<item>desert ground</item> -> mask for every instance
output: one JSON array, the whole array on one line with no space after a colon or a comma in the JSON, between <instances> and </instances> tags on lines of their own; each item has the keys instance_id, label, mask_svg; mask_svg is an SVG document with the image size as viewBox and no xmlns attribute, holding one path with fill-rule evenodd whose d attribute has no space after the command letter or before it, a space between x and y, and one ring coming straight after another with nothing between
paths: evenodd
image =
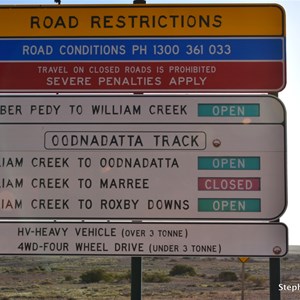
<instances>
[{"instance_id":1,"label":"desert ground","mask_svg":"<svg viewBox=\"0 0 300 300\"><path fill-rule=\"evenodd\" d=\"M41 300L50 299L80 300L89 299L113 299L120 300L131 299L131 286L130 282L131 262L131 257L65 256L0 256L0 300L29 299L37 299ZM165 299L200 299L229 300L241 299L241 277L242 263L236 258L230 257L226 258L194 257L145 257L142 259L143 267L142 300ZM251 258L245 265L244 300L260 300L269 299L269 260L265 258ZM281 284L298 285L300 281L300 253L291 253L281 259ZM293 299L292 300L300 299L300 291L281 291L281 300ZM174 274L174 270L182 270L176 267L184 265L183 269L191 270L194 272ZM94 283L89 276L96 270L101 276ZM224 272L230 275L226 277Z\"/></svg>"}]
</instances>

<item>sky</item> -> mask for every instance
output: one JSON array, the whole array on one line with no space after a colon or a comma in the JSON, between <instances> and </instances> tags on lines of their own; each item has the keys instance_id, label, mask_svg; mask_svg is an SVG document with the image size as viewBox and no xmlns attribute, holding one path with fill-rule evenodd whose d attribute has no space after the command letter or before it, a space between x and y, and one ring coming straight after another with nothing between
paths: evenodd
<instances>
[{"instance_id":1,"label":"sky","mask_svg":"<svg viewBox=\"0 0 300 300\"><path fill-rule=\"evenodd\" d=\"M299 132L300 106L299 86L300 82L300 41L299 37L300 23L299 13L300 9L300 0L274 0L270 1L266 0L262 1L257 0L253 1L249 0L245 1L242 0L238 1L224 1L220 0L216 1L205 0L191 1L178 1L174 0L170 1L166 0L162 1L152 0L148 0L146 4L165 3L180 3L184 4L193 3L203 4L232 3L277 3L284 7L286 14L286 21L287 75L287 84L284 90L279 93L279 97L286 107L287 113L287 147L288 193L288 206L286 211L280 220L288 226L289 232L289 245L300 245L300 190L299 186L300 172L300 136ZM84 0L61 0L61 4L110 4L114 3L121 4L132 4L132 1L124 1L120 0L116 1ZM1 0L1 5L10 4L8 5L21 4L54 4L54 0L41 0L37 1L29 0Z\"/></svg>"}]
</instances>

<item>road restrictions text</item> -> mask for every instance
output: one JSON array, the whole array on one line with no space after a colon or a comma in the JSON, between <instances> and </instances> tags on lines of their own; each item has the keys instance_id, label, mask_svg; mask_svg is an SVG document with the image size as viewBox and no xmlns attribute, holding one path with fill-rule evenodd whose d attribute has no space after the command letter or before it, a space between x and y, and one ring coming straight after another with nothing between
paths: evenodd
<instances>
[{"instance_id":1,"label":"road restrictions text","mask_svg":"<svg viewBox=\"0 0 300 300\"><path fill-rule=\"evenodd\" d=\"M0 23L5 22L4 28L10 29L0 33L2 37L0 41L0 76L8 79L0 83L0 92L24 91L55 92L182 92L212 92L237 91L266 92L283 90L285 83L285 23L284 10L278 5L223 5L219 6L199 5L156 5L130 6L46 6L47 10L36 7L0 7ZM11 26L7 25L17 17L18 22ZM11 19L7 17L12 14Z\"/></svg>"}]
</instances>

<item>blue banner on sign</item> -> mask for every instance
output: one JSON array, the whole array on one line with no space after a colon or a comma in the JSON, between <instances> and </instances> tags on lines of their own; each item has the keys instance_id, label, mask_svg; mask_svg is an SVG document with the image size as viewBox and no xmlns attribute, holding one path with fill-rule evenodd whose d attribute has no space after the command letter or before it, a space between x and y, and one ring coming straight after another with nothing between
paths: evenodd
<instances>
[{"instance_id":1,"label":"blue banner on sign","mask_svg":"<svg viewBox=\"0 0 300 300\"><path fill-rule=\"evenodd\" d=\"M126 39L58 39L0 39L0 60L3 61L230 61L234 60L245 61L275 61L284 60L285 56L284 51L284 38L176 38L172 38L156 39L158 38L136 39L132 38Z\"/></svg>"}]
</instances>

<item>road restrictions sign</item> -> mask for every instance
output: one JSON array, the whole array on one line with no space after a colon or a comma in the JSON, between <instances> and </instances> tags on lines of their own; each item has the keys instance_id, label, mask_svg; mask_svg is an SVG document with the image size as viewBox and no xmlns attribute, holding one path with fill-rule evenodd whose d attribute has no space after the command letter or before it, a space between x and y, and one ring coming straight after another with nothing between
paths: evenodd
<instances>
[{"instance_id":1,"label":"road restrictions sign","mask_svg":"<svg viewBox=\"0 0 300 300\"><path fill-rule=\"evenodd\" d=\"M72 5L48 6L0 6L0 92L192 92L277 92L283 89L286 81L285 36L285 14L283 8L277 5L208 5L191 4L185 5L102 5L76 6Z\"/></svg>"},{"instance_id":2,"label":"road restrictions sign","mask_svg":"<svg viewBox=\"0 0 300 300\"><path fill-rule=\"evenodd\" d=\"M84 96L6 97L0 97L1 155L0 159L1 175L0 181L1 201L0 217L6 219L15 218L44 219L238 219L275 220L284 212L286 205L286 158L285 135L285 113L283 105L277 98L269 96L210 96Z\"/></svg>"},{"instance_id":3,"label":"road restrictions sign","mask_svg":"<svg viewBox=\"0 0 300 300\"><path fill-rule=\"evenodd\" d=\"M253 257L257 256L264 257L281 257L287 253L287 227L281 223L159 223L90 223L55 222L49 223L10 222L1 224L0 237L7 242L0 244L0 255L22 255L26 254L47 255L89 255L150 256L239 256L243 254Z\"/></svg>"}]
</instances>

